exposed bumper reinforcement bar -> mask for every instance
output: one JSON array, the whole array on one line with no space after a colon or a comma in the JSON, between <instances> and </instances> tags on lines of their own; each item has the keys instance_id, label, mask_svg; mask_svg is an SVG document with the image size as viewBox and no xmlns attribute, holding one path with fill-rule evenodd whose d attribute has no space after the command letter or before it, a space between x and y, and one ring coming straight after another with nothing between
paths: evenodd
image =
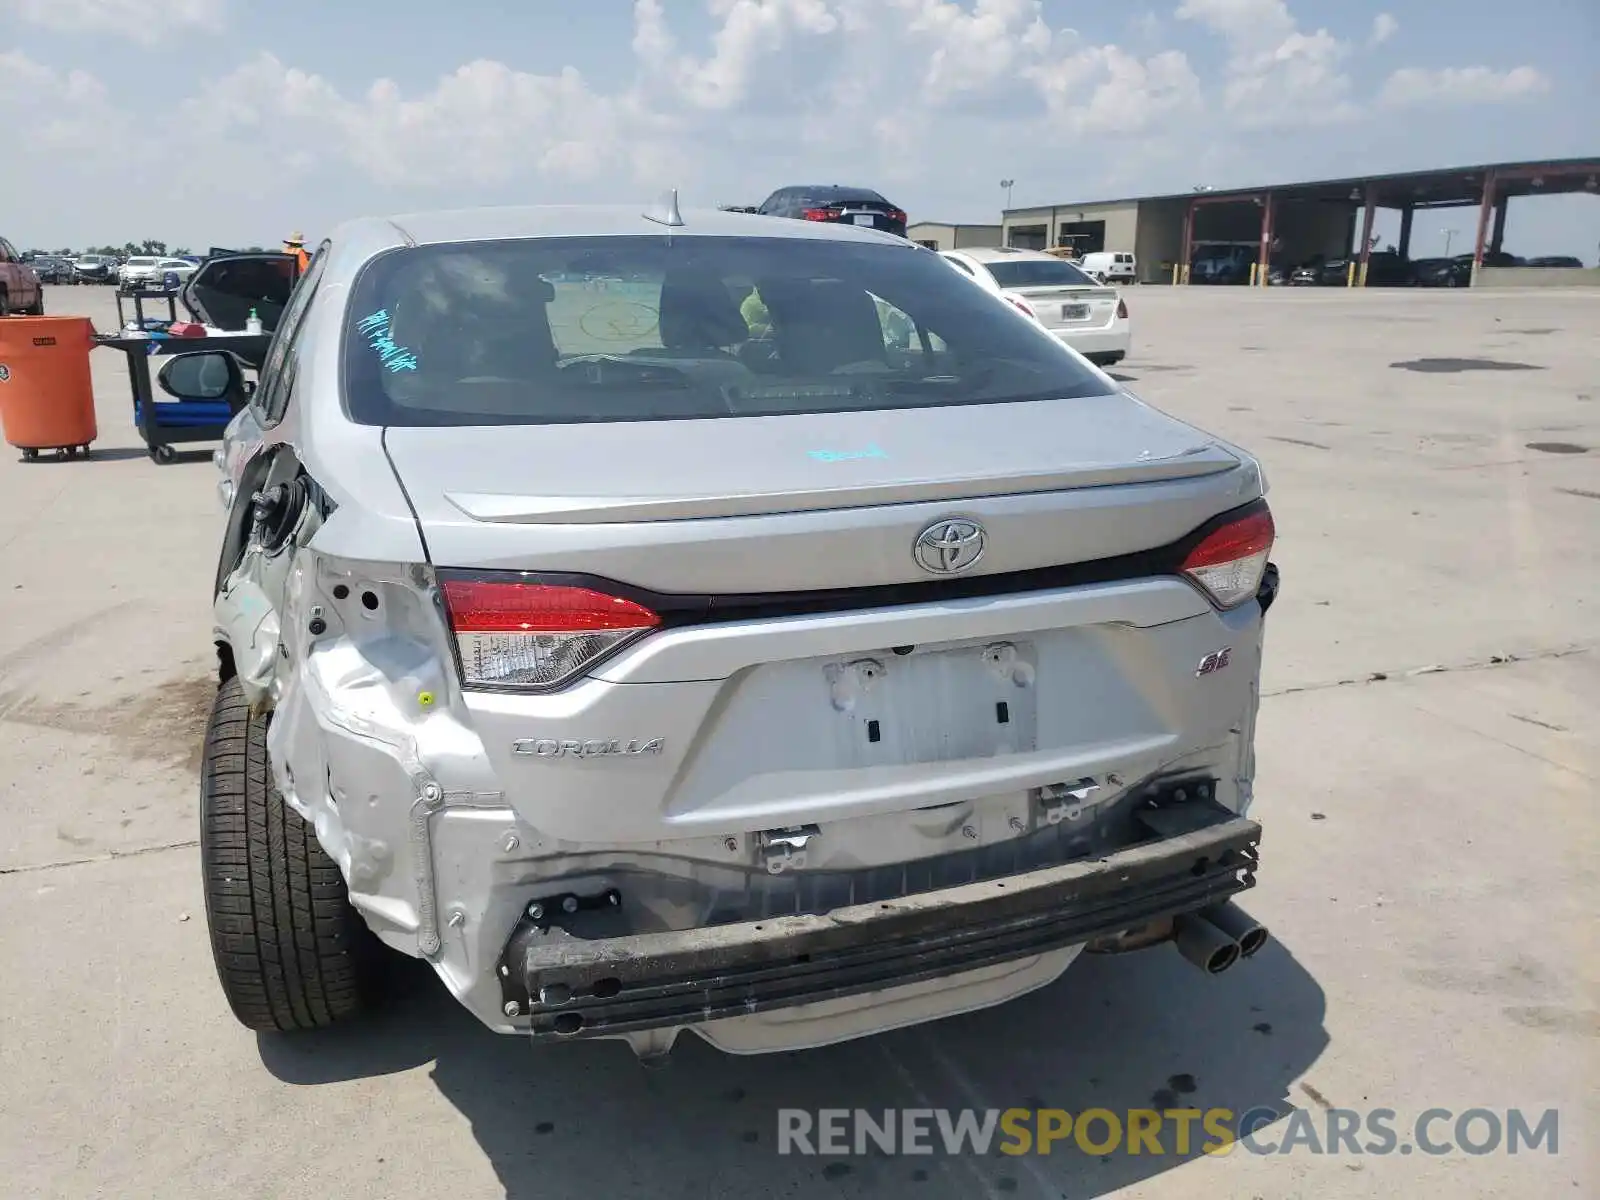
<instances>
[{"instance_id":1,"label":"exposed bumper reinforcement bar","mask_svg":"<svg viewBox=\"0 0 1600 1200\"><path fill-rule=\"evenodd\" d=\"M1150 921L1207 908L1253 886L1261 826L1208 802L1192 802L1140 814L1155 837L1098 859L818 914L791 916L669 932L590 940L527 928L507 947L508 962L520 961L535 1041L593 1037L675 1026L823 1001L956 974L1088 941Z\"/></svg>"}]
</instances>

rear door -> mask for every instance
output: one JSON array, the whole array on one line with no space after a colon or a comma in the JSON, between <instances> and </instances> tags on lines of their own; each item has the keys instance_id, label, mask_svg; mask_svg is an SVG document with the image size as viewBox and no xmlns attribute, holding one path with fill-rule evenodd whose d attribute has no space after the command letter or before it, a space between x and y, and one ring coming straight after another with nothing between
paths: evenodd
<instances>
[{"instance_id":1,"label":"rear door","mask_svg":"<svg viewBox=\"0 0 1600 1200\"><path fill-rule=\"evenodd\" d=\"M297 261L293 256L274 252L224 252L209 258L192 274L180 292L183 302L196 319L215 328L231 331L244 331L252 309L261 320L264 331L269 333L275 330L293 291L298 271Z\"/></svg>"}]
</instances>

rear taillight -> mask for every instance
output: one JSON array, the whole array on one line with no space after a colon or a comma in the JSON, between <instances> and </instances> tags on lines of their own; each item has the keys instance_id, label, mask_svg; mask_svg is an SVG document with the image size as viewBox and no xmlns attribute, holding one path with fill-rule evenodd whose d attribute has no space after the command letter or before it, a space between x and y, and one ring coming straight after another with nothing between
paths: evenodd
<instances>
[{"instance_id":1,"label":"rear taillight","mask_svg":"<svg viewBox=\"0 0 1600 1200\"><path fill-rule=\"evenodd\" d=\"M904 211L897 208L891 208L887 214L890 220L897 223L905 223L907 220L907 215Z\"/></svg>"},{"instance_id":2,"label":"rear taillight","mask_svg":"<svg viewBox=\"0 0 1600 1200\"><path fill-rule=\"evenodd\" d=\"M1012 305L1031 319L1038 321L1037 314L1033 307L1024 300L1006 293L1004 298Z\"/></svg>"},{"instance_id":3,"label":"rear taillight","mask_svg":"<svg viewBox=\"0 0 1600 1200\"><path fill-rule=\"evenodd\" d=\"M1116 309L1116 319L1128 319L1129 314L1127 306L1124 300L1119 297Z\"/></svg>"},{"instance_id":4,"label":"rear taillight","mask_svg":"<svg viewBox=\"0 0 1600 1200\"><path fill-rule=\"evenodd\" d=\"M803 218L808 221L825 222L835 219L837 215L833 210L822 208L803 209Z\"/></svg>"},{"instance_id":5,"label":"rear taillight","mask_svg":"<svg viewBox=\"0 0 1600 1200\"><path fill-rule=\"evenodd\" d=\"M1194 582L1221 608L1232 608L1255 596L1259 588L1275 536L1275 527L1270 511L1263 506L1221 526L1204 537L1188 554L1181 567L1182 573Z\"/></svg>"},{"instance_id":6,"label":"rear taillight","mask_svg":"<svg viewBox=\"0 0 1600 1200\"><path fill-rule=\"evenodd\" d=\"M446 614L457 643L464 686L549 689L565 683L627 643L661 624L657 614L636 602L581 587L561 586L515 580L445 579L442 584Z\"/></svg>"}]
</instances>

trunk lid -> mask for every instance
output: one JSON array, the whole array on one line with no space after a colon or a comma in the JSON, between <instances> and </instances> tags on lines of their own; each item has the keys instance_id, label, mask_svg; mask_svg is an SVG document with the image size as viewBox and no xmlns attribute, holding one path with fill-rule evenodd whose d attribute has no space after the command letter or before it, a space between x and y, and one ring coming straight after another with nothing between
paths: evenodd
<instances>
[{"instance_id":1,"label":"trunk lid","mask_svg":"<svg viewBox=\"0 0 1600 1200\"><path fill-rule=\"evenodd\" d=\"M1026 301L1044 325L1051 330L1104 328L1112 324L1115 318L1118 295L1116 288L1057 285L1007 289L1010 293Z\"/></svg>"},{"instance_id":2,"label":"trunk lid","mask_svg":"<svg viewBox=\"0 0 1600 1200\"><path fill-rule=\"evenodd\" d=\"M1121 393L1073 400L845 413L652 422L386 429L386 445L437 566L580 572L663 592L767 592L851 587L927 580L909 552L918 532L941 515L963 515L985 523L991 548L972 574L1019 570L1127 553L1167 543L1238 500L1239 458L1214 440Z\"/></svg>"}]
</instances>

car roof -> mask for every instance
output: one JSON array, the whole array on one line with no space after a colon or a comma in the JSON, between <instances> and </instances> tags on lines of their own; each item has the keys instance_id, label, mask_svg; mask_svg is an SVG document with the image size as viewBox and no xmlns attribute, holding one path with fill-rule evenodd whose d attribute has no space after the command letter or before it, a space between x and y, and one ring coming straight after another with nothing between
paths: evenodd
<instances>
[{"instance_id":1,"label":"car roof","mask_svg":"<svg viewBox=\"0 0 1600 1200\"><path fill-rule=\"evenodd\" d=\"M681 209L682 225L668 227L645 217L646 204L625 205L562 205L477 208L415 212L348 222L332 233L333 241L401 236L412 245L549 237L598 237L640 235L764 237L806 240L851 241L911 245L893 234L858 227L699 208Z\"/></svg>"},{"instance_id":2,"label":"car roof","mask_svg":"<svg viewBox=\"0 0 1600 1200\"><path fill-rule=\"evenodd\" d=\"M942 252L958 254L976 262L985 263L1004 261L1037 261L1060 262L1067 261L1042 251L1012 248L964 248L957 251Z\"/></svg>"}]
</instances>

